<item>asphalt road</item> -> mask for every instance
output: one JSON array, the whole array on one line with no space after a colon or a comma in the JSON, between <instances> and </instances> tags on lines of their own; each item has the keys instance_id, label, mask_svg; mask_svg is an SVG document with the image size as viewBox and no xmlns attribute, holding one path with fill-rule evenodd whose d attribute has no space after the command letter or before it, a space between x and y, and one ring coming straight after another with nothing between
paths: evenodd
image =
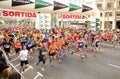
<instances>
[{"instance_id":1,"label":"asphalt road","mask_svg":"<svg viewBox=\"0 0 120 79\"><path fill-rule=\"evenodd\" d=\"M51 68L49 64L49 59L47 59L47 62L45 67L45 71L42 71L39 64L37 67L35 64L37 61L37 54L36 52L33 56L33 60L32 58L29 58L29 63L30 67L24 72L22 74L24 75L25 79L120 79L120 46L117 46L117 48L113 49L111 45L106 45L102 47L102 51L99 53L98 53L96 57L93 57L92 52L90 48L88 50L88 57L82 60L80 58L78 53L72 55L68 54L66 54L66 57L62 57L62 61L60 64L57 59L53 61L53 65ZM15 58L18 56L12 53L12 59L10 60L13 65L19 70L20 67L19 63L19 59ZM73 49L74 48L71 48L71 52Z\"/></svg>"}]
</instances>

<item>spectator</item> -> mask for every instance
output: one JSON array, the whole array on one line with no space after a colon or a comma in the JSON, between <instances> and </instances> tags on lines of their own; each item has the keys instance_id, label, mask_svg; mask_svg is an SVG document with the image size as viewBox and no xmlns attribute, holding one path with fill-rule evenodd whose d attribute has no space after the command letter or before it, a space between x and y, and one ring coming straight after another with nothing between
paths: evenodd
<instances>
[{"instance_id":1,"label":"spectator","mask_svg":"<svg viewBox=\"0 0 120 79\"><path fill-rule=\"evenodd\" d=\"M9 77L9 79L21 79L21 75L19 73L15 72L13 72Z\"/></svg>"},{"instance_id":2,"label":"spectator","mask_svg":"<svg viewBox=\"0 0 120 79\"><path fill-rule=\"evenodd\" d=\"M0 75L4 69L8 67L4 57L3 54L4 53L0 50ZM0 45L0 49L1 48L2 45Z\"/></svg>"},{"instance_id":3,"label":"spectator","mask_svg":"<svg viewBox=\"0 0 120 79\"><path fill-rule=\"evenodd\" d=\"M12 69L8 67L9 68L4 69L2 72L2 79L9 79L9 77L12 73Z\"/></svg>"}]
</instances>

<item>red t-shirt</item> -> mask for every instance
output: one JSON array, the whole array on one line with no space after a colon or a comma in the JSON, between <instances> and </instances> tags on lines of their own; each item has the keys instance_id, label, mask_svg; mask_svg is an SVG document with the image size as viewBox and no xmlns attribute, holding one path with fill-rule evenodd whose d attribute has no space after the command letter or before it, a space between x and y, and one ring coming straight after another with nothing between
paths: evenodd
<instances>
[{"instance_id":1,"label":"red t-shirt","mask_svg":"<svg viewBox=\"0 0 120 79\"><path fill-rule=\"evenodd\" d=\"M77 41L79 38L79 36L75 34L73 37L74 41Z\"/></svg>"}]
</instances>

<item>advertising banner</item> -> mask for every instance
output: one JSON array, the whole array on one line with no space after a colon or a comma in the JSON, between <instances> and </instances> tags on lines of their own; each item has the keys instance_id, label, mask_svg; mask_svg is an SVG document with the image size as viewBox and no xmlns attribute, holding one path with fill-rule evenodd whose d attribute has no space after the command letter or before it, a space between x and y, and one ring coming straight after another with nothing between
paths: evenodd
<instances>
[{"instance_id":1,"label":"advertising banner","mask_svg":"<svg viewBox=\"0 0 120 79\"><path fill-rule=\"evenodd\" d=\"M52 4L47 2L48 1L39 0L35 0L35 9L38 8L42 8L52 6Z\"/></svg>"},{"instance_id":2,"label":"advertising banner","mask_svg":"<svg viewBox=\"0 0 120 79\"><path fill-rule=\"evenodd\" d=\"M12 0L12 6L18 6L30 4L35 3L33 1L29 0Z\"/></svg>"},{"instance_id":3,"label":"advertising banner","mask_svg":"<svg viewBox=\"0 0 120 79\"><path fill-rule=\"evenodd\" d=\"M76 13L76 15L72 14L63 14L62 17L62 19L82 19L82 16L81 15L77 15Z\"/></svg>"},{"instance_id":4,"label":"advertising banner","mask_svg":"<svg viewBox=\"0 0 120 79\"><path fill-rule=\"evenodd\" d=\"M1 1L8 1L6 0L0 0Z\"/></svg>"},{"instance_id":5,"label":"advertising banner","mask_svg":"<svg viewBox=\"0 0 120 79\"><path fill-rule=\"evenodd\" d=\"M29 12L25 12L12 10L7 9L3 9L1 10L0 11L1 17L8 17L21 18L36 18L36 13Z\"/></svg>"},{"instance_id":6,"label":"advertising banner","mask_svg":"<svg viewBox=\"0 0 120 79\"><path fill-rule=\"evenodd\" d=\"M69 11L73 11L81 9L81 7L72 3L70 3L69 6Z\"/></svg>"},{"instance_id":7,"label":"advertising banner","mask_svg":"<svg viewBox=\"0 0 120 79\"><path fill-rule=\"evenodd\" d=\"M67 8L68 6L59 2L54 1L54 10L58 10Z\"/></svg>"},{"instance_id":8,"label":"advertising banner","mask_svg":"<svg viewBox=\"0 0 120 79\"><path fill-rule=\"evenodd\" d=\"M86 5L82 5L82 12L84 12L88 11L93 10L92 8Z\"/></svg>"}]
</instances>

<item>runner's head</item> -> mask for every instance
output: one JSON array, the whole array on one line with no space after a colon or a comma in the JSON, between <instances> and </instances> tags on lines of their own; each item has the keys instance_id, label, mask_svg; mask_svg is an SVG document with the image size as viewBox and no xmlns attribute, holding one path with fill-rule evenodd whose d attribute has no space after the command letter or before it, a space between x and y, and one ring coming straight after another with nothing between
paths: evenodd
<instances>
[{"instance_id":1,"label":"runner's head","mask_svg":"<svg viewBox=\"0 0 120 79\"><path fill-rule=\"evenodd\" d=\"M26 50L26 46L24 44L22 48L24 50Z\"/></svg>"},{"instance_id":2,"label":"runner's head","mask_svg":"<svg viewBox=\"0 0 120 79\"><path fill-rule=\"evenodd\" d=\"M45 41L42 41L42 46L45 47L46 45Z\"/></svg>"}]
</instances>

